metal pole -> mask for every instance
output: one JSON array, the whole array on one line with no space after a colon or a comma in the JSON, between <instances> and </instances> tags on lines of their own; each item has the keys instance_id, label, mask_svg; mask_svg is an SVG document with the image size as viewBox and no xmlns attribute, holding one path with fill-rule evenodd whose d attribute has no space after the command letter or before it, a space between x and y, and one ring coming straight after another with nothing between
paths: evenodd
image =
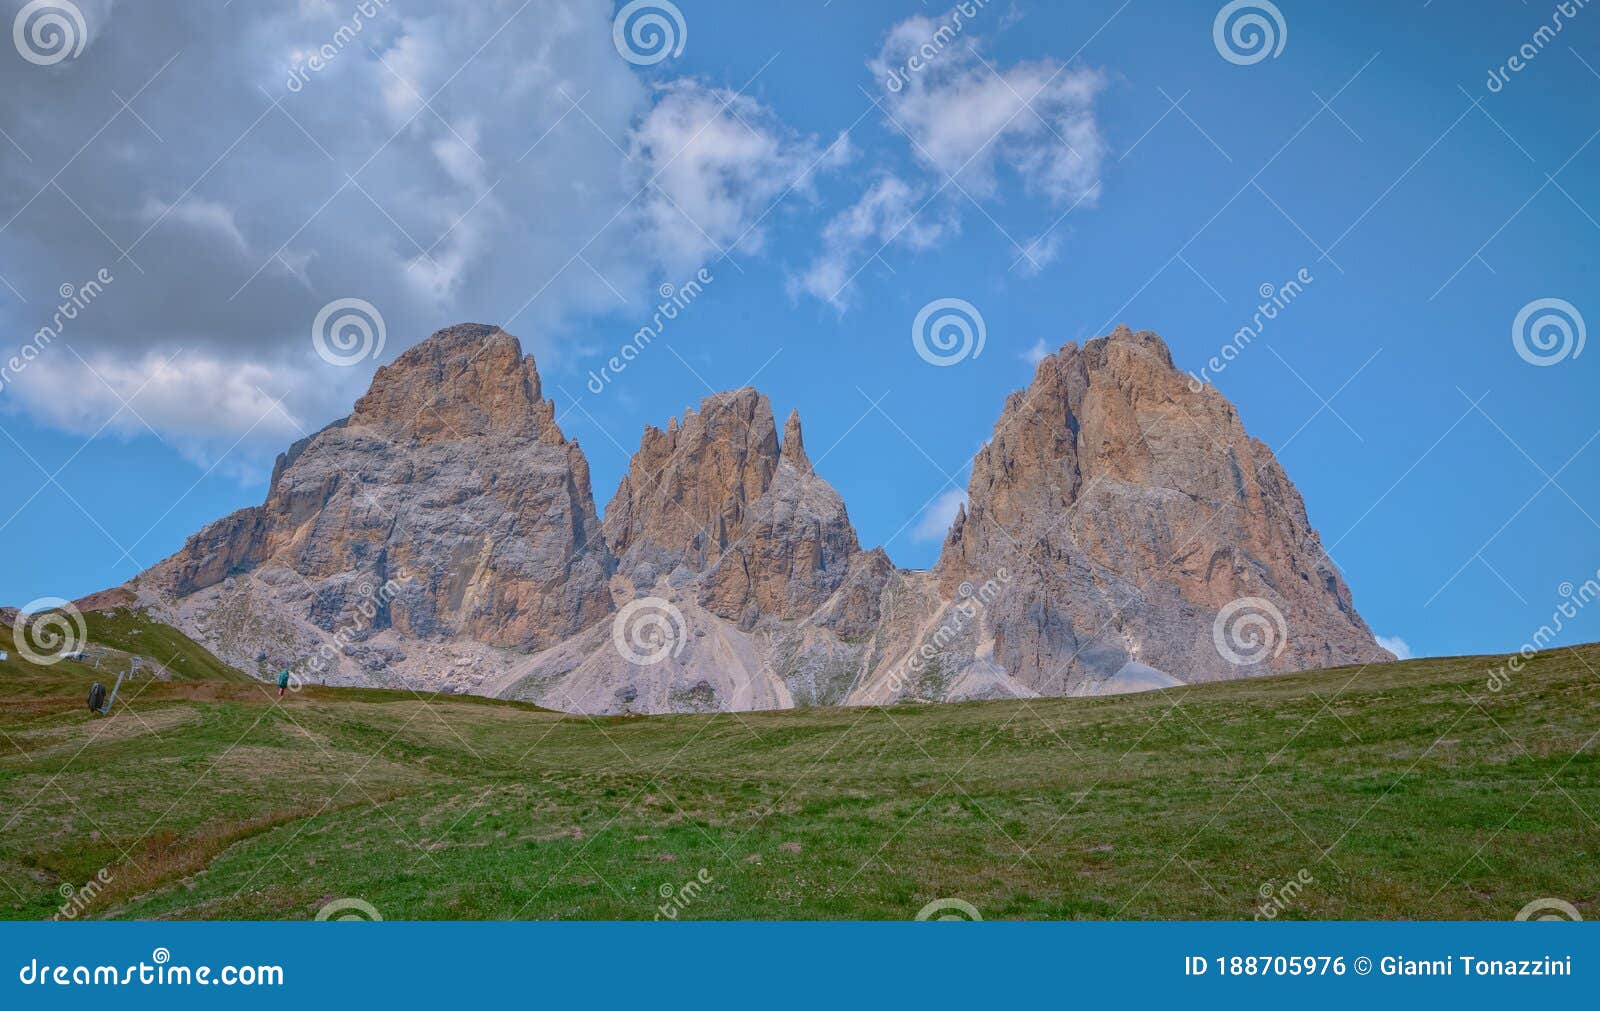
<instances>
[{"instance_id":1,"label":"metal pole","mask_svg":"<svg viewBox=\"0 0 1600 1011\"><path fill-rule=\"evenodd\" d=\"M100 711L103 716L109 714L114 703L116 695L126 674L119 674L118 679L104 708Z\"/></svg>"}]
</instances>

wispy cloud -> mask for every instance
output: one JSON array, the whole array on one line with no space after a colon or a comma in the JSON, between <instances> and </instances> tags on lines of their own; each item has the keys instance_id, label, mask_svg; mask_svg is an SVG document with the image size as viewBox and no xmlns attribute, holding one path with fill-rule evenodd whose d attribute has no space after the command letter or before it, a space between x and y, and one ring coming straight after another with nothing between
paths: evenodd
<instances>
[{"instance_id":1,"label":"wispy cloud","mask_svg":"<svg viewBox=\"0 0 1600 1011\"><path fill-rule=\"evenodd\" d=\"M1053 351L1042 338L1037 340L1032 346L1020 353L1018 357L1031 366L1036 366L1043 360L1051 355Z\"/></svg>"},{"instance_id":2,"label":"wispy cloud","mask_svg":"<svg viewBox=\"0 0 1600 1011\"><path fill-rule=\"evenodd\" d=\"M752 98L690 80L678 80L661 87L656 103L630 136L630 163L639 181L651 184L640 201L646 231L664 261L673 269L686 269L728 252L756 253L764 246L767 211L778 198L795 191L809 192L814 173L835 167L850 155L847 141L826 146L787 127L772 111Z\"/></svg>"},{"instance_id":3,"label":"wispy cloud","mask_svg":"<svg viewBox=\"0 0 1600 1011\"><path fill-rule=\"evenodd\" d=\"M1396 636L1377 635L1375 638L1378 645L1392 653L1400 660L1414 659L1414 654L1410 646L1403 638Z\"/></svg>"},{"instance_id":4,"label":"wispy cloud","mask_svg":"<svg viewBox=\"0 0 1600 1011\"><path fill-rule=\"evenodd\" d=\"M951 525L962 507L966 504L967 496L965 490L952 489L943 493L929 505L912 531L912 540L919 543L941 542L945 539Z\"/></svg>"},{"instance_id":5,"label":"wispy cloud","mask_svg":"<svg viewBox=\"0 0 1600 1011\"><path fill-rule=\"evenodd\" d=\"M62 286L109 266L119 283L71 324L70 343L121 395L142 388L136 408L164 438L203 442L242 455L257 451L255 435L285 436L261 417L259 397L287 395L286 412L312 429L338 415L380 362L331 374L310 348L311 321L332 300L358 297L376 306L387 323L389 357L448 322L485 318L520 334L546 367L571 353L560 341L578 322L653 298L658 274L676 277L732 248L742 257L760 252L780 216L810 206L811 175L845 163L852 149L796 131L756 98L690 80L644 76L614 52L611 0L539 0L529 5L452 0L380 7L318 72L305 72L305 56L350 26L350 5L322 2L259 5L170 0L160 17L121 17L109 32L109 3L79 0L90 23L93 56L47 74L19 59L0 60L0 129L27 147L31 159L7 157L0 201L0 255L9 289L0 287L0 329L29 335ZM22 410L46 424L96 431L120 402L60 347L17 382L0 410ZM107 123L109 93L139 99ZM181 347L185 354L163 373L154 370Z\"/></svg>"},{"instance_id":6,"label":"wispy cloud","mask_svg":"<svg viewBox=\"0 0 1600 1011\"><path fill-rule=\"evenodd\" d=\"M1098 185L1106 147L1094 115L1094 100L1104 86L1104 75L1091 68L1066 68L1050 58L1000 67L980 57L978 39L949 47L884 102L893 122L910 136L915 157L943 177L952 175L962 187L979 197L995 195L1001 165L1013 170L1028 187L1060 207L1090 198ZM880 81L909 58L940 26L934 19L918 15L896 25L870 67Z\"/></svg>"},{"instance_id":7,"label":"wispy cloud","mask_svg":"<svg viewBox=\"0 0 1600 1011\"><path fill-rule=\"evenodd\" d=\"M791 294L805 293L843 309L848 304L845 290L873 255L889 244L922 251L960 228L960 210L968 200L988 201L998 197L1004 175L1020 181L1023 189L1056 208L1091 206L1097 201L1107 147L1095 116L1094 101L1106 83L1103 74L1089 67L1067 67L1050 58L1001 66L981 56L979 38L948 35L953 14L940 19L916 14L893 26L868 66L878 86L893 79L880 100L890 133L906 141L913 162L923 170L923 178L881 177L824 229L820 255L789 284ZM1019 273L1035 276L1061 254L1061 233L1053 229L1025 241ZM935 39L945 40L931 59L925 54Z\"/></svg>"},{"instance_id":8,"label":"wispy cloud","mask_svg":"<svg viewBox=\"0 0 1600 1011\"><path fill-rule=\"evenodd\" d=\"M789 294L807 293L842 310L846 307L846 291L855 271L880 248L895 242L914 250L927 249L959 231L959 221L949 207L919 213L929 194L922 188L891 174L884 174L854 204L830 220L822 232L822 251L803 273L789 280Z\"/></svg>"}]
</instances>

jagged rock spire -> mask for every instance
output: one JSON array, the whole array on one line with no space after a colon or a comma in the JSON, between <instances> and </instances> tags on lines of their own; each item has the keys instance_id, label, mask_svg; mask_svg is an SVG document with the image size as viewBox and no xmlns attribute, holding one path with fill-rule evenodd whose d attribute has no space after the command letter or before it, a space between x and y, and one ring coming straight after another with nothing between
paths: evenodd
<instances>
[{"instance_id":1,"label":"jagged rock spire","mask_svg":"<svg viewBox=\"0 0 1600 1011\"><path fill-rule=\"evenodd\" d=\"M715 561L725 548L742 535L748 508L768 489L779 462L779 443L768 398L750 387L707 396L696 411L690 408L664 431L648 425L617 491L607 506L604 527L608 542L625 564L644 561L669 570L680 562L695 570Z\"/></svg>"},{"instance_id":2,"label":"jagged rock spire","mask_svg":"<svg viewBox=\"0 0 1600 1011\"><path fill-rule=\"evenodd\" d=\"M782 445L782 457L790 462L803 473L809 473L813 470L804 448L800 417L797 409L793 409L785 422Z\"/></svg>"}]
</instances>

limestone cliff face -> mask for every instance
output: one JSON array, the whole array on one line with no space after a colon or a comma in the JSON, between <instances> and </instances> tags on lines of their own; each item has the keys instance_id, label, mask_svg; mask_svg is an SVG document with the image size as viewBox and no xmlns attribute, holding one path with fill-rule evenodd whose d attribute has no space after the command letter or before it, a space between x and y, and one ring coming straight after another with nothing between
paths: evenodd
<instances>
[{"instance_id":1,"label":"limestone cliff face","mask_svg":"<svg viewBox=\"0 0 1600 1011\"><path fill-rule=\"evenodd\" d=\"M852 560L862 549L839 494L814 472L805 452L798 413L792 413L786 423L781 455L771 481L749 513L740 540L726 547L707 577L703 603L716 614L751 629L764 615L786 620L804 619L830 598L846 578Z\"/></svg>"},{"instance_id":2,"label":"limestone cliff face","mask_svg":"<svg viewBox=\"0 0 1600 1011\"><path fill-rule=\"evenodd\" d=\"M982 616L992 640L994 662L1034 691L1051 695L1092 689L1132 663L1190 682L1387 659L1353 606L1350 592L1310 526L1302 499L1266 445L1247 436L1232 405L1211 386L1193 393L1157 335L1120 328L1110 336L1066 347L1039 364L1031 387L1010 396L989 444L974 459L968 503L950 531L935 573L943 596L952 599L961 583L982 584L1004 568L1009 578Z\"/></svg>"},{"instance_id":3,"label":"limestone cliff face","mask_svg":"<svg viewBox=\"0 0 1600 1011\"><path fill-rule=\"evenodd\" d=\"M356 625L363 640L390 627L407 640L467 638L492 646L526 650L543 649L603 619L612 607L606 583L613 563L601 537L583 452L556 427L552 404L542 398L537 371L515 338L491 326L463 325L440 331L379 371L349 417L298 443L279 459L266 501L225 518L195 534L180 552L138 577L134 585L176 602L198 602L206 612L224 610L233 591L243 592L279 626L281 642L240 641L229 657L243 668L302 661L309 639Z\"/></svg>"},{"instance_id":4,"label":"limestone cliff face","mask_svg":"<svg viewBox=\"0 0 1600 1011\"><path fill-rule=\"evenodd\" d=\"M205 527L176 554L128 584L139 600L243 670L269 673L293 665L311 680L477 692L589 713L701 711L1112 692L1384 659L1308 521L1302 500L1266 446L1247 436L1233 407L1211 388L1192 393L1158 336L1123 329L1044 359L1030 387L1009 397L989 443L974 459L968 497L932 572L898 570L882 549L863 550L842 500L808 458L798 414L778 430L768 398L749 388L714 394L664 428L648 427L600 523L582 450L562 435L533 363L514 338L492 326L462 325L440 331L380 370L350 416L297 443L278 459L266 500Z\"/></svg>"},{"instance_id":5,"label":"limestone cliff face","mask_svg":"<svg viewBox=\"0 0 1600 1011\"><path fill-rule=\"evenodd\" d=\"M764 616L793 621L805 617L827 600L844 579L851 560L861 549L841 498L829 484L815 474L805 452L799 413L791 413L780 444L769 399L751 388L712 395L663 429L648 427L606 514L605 531L626 575L639 587L676 572L697 577L701 603L714 613L749 630Z\"/></svg>"},{"instance_id":6,"label":"limestone cliff face","mask_svg":"<svg viewBox=\"0 0 1600 1011\"><path fill-rule=\"evenodd\" d=\"M605 529L620 561L612 591L621 609L613 623L532 659L495 686L507 695L585 711L634 712L763 708L842 703L861 675L865 641L875 635L892 566L883 551L863 552L839 494L816 473L805 451L799 415L790 415L780 443L768 398L751 389L713 395L663 429L649 427L606 514ZM661 651L631 649L628 630L636 623L668 637ZM650 661L642 664L635 652L652 652Z\"/></svg>"},{"instance_id":7,"label":"limestone cliff face","mask_svg":"<svg viewBox=\"0 0 1600 1011\"><path fill-rule=\"evenodd\" d=\"M684 565L698 571L742 537L751 507L770 485L779 460L779 442L768 400L749 387L706 397L698 412L691 409L664 430L647 426L627 472L606 510L605 532L617 555L629 564Z\"/></svg>"}]
</instances>

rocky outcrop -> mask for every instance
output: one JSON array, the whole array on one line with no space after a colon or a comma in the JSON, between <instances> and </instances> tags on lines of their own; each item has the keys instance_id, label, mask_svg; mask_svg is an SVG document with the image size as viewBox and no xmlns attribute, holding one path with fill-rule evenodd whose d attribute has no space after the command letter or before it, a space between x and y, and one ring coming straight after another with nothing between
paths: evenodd
<instances>
[{"instance_id":1,"label":"rocky outcrop","mask_svg":"<svg viewBox=\"0 0 1600 1011\"><path fill-rule=\"evenodd\" d=\"M706 397L698 412L689 408L681 420L673 418L666 430L647 426L626 474L606 510L605 535L629 572L641 565L670 569L680 564L697 571L719 558L729 545L741 540L752 505L770 486L781 454L769 401L749 387Z\"/></svg>"},{"instance_id":2,"label":"rocky outcrop","mask_svg":"<svg viewBox=\"0 0 1600 1011\"><path fill-rule=\"evenodd\" d=\"M989 444L974 457L967 504L952 526L935 573L944 597L955 598L960 585L984 584L1004 569L1007 577L981 615L997 664L1035 692L1054 695L1093 690L1134 664L1189 682L1388 659L1353 606L1351 594L1309 523L1302 500L1267 446L1247 435L1233 406L1211 386L1194 393L1159 336L1124 328L1080 347L1070 344L1039 364L1031 387L1010 396Z\"/></svg>"},{"instance_id":3,"label":"rocky outcrop","mask_svg":"<svg viewBox=\"0 0 1600 1011\"><path fill-rule=\"evenodd\" d=\"M788 418L781 455L770 483L751 508L739 539L726 547L706 578L702 602L715 613L748 629L765 615L788 621L805 618L828 600L846 579L852 560L862 550L839 494L814 472L804 450L798 413Z\"/></svg>"},{"instance_id":4,"label":"rocky outcrop","mask_svg":"<svg viewBox=\"0 0 1600 1011\"><path fill-rule=\"evenodd\" d=\"M839 494L817 474L805 452L799 415L790 414L780 443L769 400L750 388L711 396L663 429L648 427L606 515L605 529L620 559L612 590L621 609L611 626L532 659L498 686L508 695L586 711L617 712L736 709L842 702L858 676L862 639L872 635L892 567L883 551L863 552Z\"/></svg>"},{"instance_id":5,"label":"rocky outcrop","mask_svg":"<svg viewBox=\"0 0 1600 1011\"><path fill-rule=\"evenodd\" d=\"M115 587L97 592L71 602L81 612L108 612L137 605L137 596L125 587Z\"/></svg>"},{"instance_id":6,"label":"rocky outcrop","mask_svg":"<svg viewBox=\"0 0 1600 1011\"><path fill-rule=\"evenodd\" d=\"M748 630L764 617L797 621L821 606L841 584L860 546L839 493L815 473L805 451L799 413L789 415L780 444L770 402L752 388L712 395L663 429L648 427L606 512L605 531L621 562L621 571L637 586L647 587L677 571L696 578L702 606Z\"/></svg>"},{"instance_id":7,"label":"rocky outcrop","mask_svg":"<svg viewBox=\"0 0 1600 1011\"><path fill-rule=\"evenodd\" d=\"M296 445L279 460L265 503L228 516L192 537L182 551L138 577L133 586L173 603L199 629L214 611L220 620L249 600L250 620L224 622L238 641L217 643L221 627L208 636L224 658L246 670L300 662L330 635L363 643L390 629L403 641L468 640L494 647L533 651L551 646L606 617L612 606L607 584L613 563L601 536L583 451L562 435L533 365L515 338L491 326L463 325L440 331L379 371L350 416ZM348 668L349 641L341 641L333 672Z\"/></svg>"},{"instance_id":8,"label":"rocky outcrop","mask_svg":"<svg viewBox=\"0 0 1600 1011\"><path fill-rule=\"evenodd\" d=\"M842 500L809 460L798 413L778 429L768 398L749 388L714 394L663 428L647 427L601 523L582 450L562 434L535 367L514 338L491 326L463 325L440 331L379 371L350 416L295 444L276 463L266 501L213 523L109 600L137 599L244 671L269 672L292 665L311 680L478 692L591 713L727 710L1121 692L1384 658L1309 523L1300 497L1267 447L1246 434L1233 407L1210 387L1194 393L1158 336L1123 329L1043 359L1029 388L1009 397L990 441L974 460L967 498L933 571L898 570L881 548L863 551Z\"/></svg>"}]
</instances>

